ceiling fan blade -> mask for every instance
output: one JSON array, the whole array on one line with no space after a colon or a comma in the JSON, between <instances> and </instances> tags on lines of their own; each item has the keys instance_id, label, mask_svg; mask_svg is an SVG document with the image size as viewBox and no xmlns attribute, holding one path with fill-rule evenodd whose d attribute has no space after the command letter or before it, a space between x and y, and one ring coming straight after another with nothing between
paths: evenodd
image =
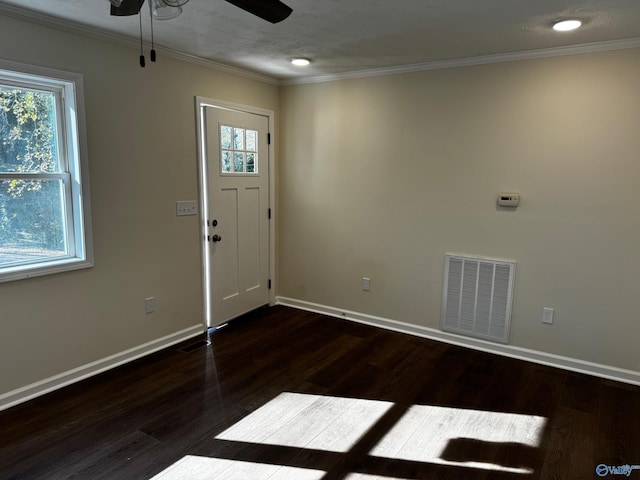
<instances>
[{"instance_id":1,"label":"ceiling fan blade","mask_svg":"<svg viewBox=\"0 0 640 480\"><path fill-rule=\"evenodd\" d=\"M124 16L137 15L140 11L143 4L145 0L123 0L119 8L112 4L111 7L111 15L116 16Z\"/></svg>"},{"instance_id":2,"label":"ceiling fan blade","mask_svg":"<svg viewBox=\"0 0 640 480\"><path fill-rule=\"evenodd\" d=\"M242 9L274 24L282 21L288 17L292 13L292 9L279 0L225 0L228 2Z\"/></svg>"}]
</instances>

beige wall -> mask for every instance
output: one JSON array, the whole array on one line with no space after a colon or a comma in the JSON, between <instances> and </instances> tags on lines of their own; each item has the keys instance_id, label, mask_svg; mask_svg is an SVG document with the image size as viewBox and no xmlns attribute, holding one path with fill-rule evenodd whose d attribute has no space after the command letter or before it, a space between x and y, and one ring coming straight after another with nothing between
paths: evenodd
<instances>
[{"instance_id":1,"label":"beige wall","mask_svg":"<svg viewBox=\"0 0 640 480\"><path fill-rule=\"evenodd\" d=\"M439 328L444 253L454 252L517 260L517 269L511 339L512 345L633 370L640 370L638 309L640 214L640 50L631 50L284 87L281 98L280 234L280 295L428 327ZM503 190L521 193L521 206L515 212L496 208L496 195ZM555 325L541 324L543 306L555 308ZM371 293L361 292L360 281L363 276L371 277Z\"/></svg>"},{"instance_id":2,"label":"beige wall","mask_svg":"<svg viewBox=\"0 0 640 480\"><path fill-rule=\"evenodd\" d=\"M0 394L4 393L202 323L202 292L198 217L175 217L176 200L198 200L198 180L194 96L198 95L278 111L278 87L222 73L159 56L158 62L140 69L136 50L0 16L0 58L80 73L84 75L95 264L92 269L0 284ZM144 315L144 297L156 297L156 313Z\"/></svg>"},{"instance_id":3,"label":"beige wall","mask_svg":"<svg viewBox=\"0 0 640 480\"><path fill-rule=\"evenodd\" d=\"M175 200L197 199L198 191L194 96L199 95L274 110L279 121L278 230L278 295L435 328L439 325L443 256L446 251L518 260L512 333L513 345L640 371L637 343L640 332L635 306L640 266L636 244L639 237L640 119L640 52L635 50L279 88L160 56L158 63L139 69L136 50L0 16L0 58L83 73L85 84L95 268L0 285L0 394L202 323L198 218L175 216ZM496 209L495 196L505 190L521 192L522 204L515 212ZM547 327L540 322L543 305L556 308L556 324ZM156 313L144 315L143 298L156 296ZM361 276L372 277L372 291L359 290Z\"/></svg>"}]
</instances>

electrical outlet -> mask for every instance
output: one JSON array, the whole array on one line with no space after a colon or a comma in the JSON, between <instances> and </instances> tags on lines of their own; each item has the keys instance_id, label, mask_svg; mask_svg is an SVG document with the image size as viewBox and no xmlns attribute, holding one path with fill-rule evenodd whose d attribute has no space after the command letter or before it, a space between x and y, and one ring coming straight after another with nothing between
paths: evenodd
<instances>
[{"instance_id":1,"label":"electrical outlet","mask_svg":"<svg viewBox=\"0 0 640 480\"><path fill-rule=\"evenodd\" d=\"M176 216L184 216L197 215L197 205L196 201L176 201Z\"/></svg>"},{"instance_id":2,"label":"electrical outlet","mask_svg":"<svg viewBox=\"0 0 640 480\"><path fill-rule=\"evenodd\" d=\"M364 277L362 279L362 290L365 291L370 291L370 278Z\"/></svg>"},{"instance_id":3,"label":"electrical outlet","mask_svg":"<svg viewBox=\"0 0 640 480\"><path fill-rule=\"evenodd\" d=\"M154 312L155 310L155 298L153 297L149 297L145 299L145 314L150 314Z\"/></svg>"},{"instance_id":4,"label":"electrical outlet","mask_svg":"<svg viewBox=\"0 0 640 480\"><path fill-rule=\"evenodd\" d=\"M543 309L543 315L542 322L548 324L553 324L554 310L553 308L545 307Z\"/></svg>"}]
</instances>

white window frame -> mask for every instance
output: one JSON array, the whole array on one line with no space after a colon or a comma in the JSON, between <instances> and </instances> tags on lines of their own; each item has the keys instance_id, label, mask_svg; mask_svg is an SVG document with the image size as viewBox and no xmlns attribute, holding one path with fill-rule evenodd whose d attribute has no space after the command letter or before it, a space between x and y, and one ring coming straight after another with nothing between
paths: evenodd
<instances>
[{"instance_id":1,"label":"white window frame","mask_svg":"<svg viewBox=\"0 0 640 480\"><path fill-rule=\"evenodd\" d=\"M63 169L63 173L40 173L28 174L0 173L0 180L6 178L45 179L59 179L63 181L65 194L68 255L7 266L0 266L0 283L10 281L92 267L93 263L93 256L86 132L85 121L83 75L53 69L0 60L0 83L7 85L26 88L38 88L55 93L57 101L59 152Z\"/></svg>"}]
</instances>

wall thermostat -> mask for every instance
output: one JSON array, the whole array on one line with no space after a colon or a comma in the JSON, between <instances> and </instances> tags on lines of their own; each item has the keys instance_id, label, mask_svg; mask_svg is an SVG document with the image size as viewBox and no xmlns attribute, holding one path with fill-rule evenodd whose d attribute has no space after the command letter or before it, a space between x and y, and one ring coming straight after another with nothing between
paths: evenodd
<instances>
[{"instance_id":1,"label":"wall thermostat","mask_svg":"<svg viewBox=\"0 0 640 480\"><path fill-rule=\"evenodd\" d=\"M497 202L499 206L512 207L517 207L519 204L520 197L519 193L507 193L503 192L499 193Z\"/></svg>"}]
</instances>

